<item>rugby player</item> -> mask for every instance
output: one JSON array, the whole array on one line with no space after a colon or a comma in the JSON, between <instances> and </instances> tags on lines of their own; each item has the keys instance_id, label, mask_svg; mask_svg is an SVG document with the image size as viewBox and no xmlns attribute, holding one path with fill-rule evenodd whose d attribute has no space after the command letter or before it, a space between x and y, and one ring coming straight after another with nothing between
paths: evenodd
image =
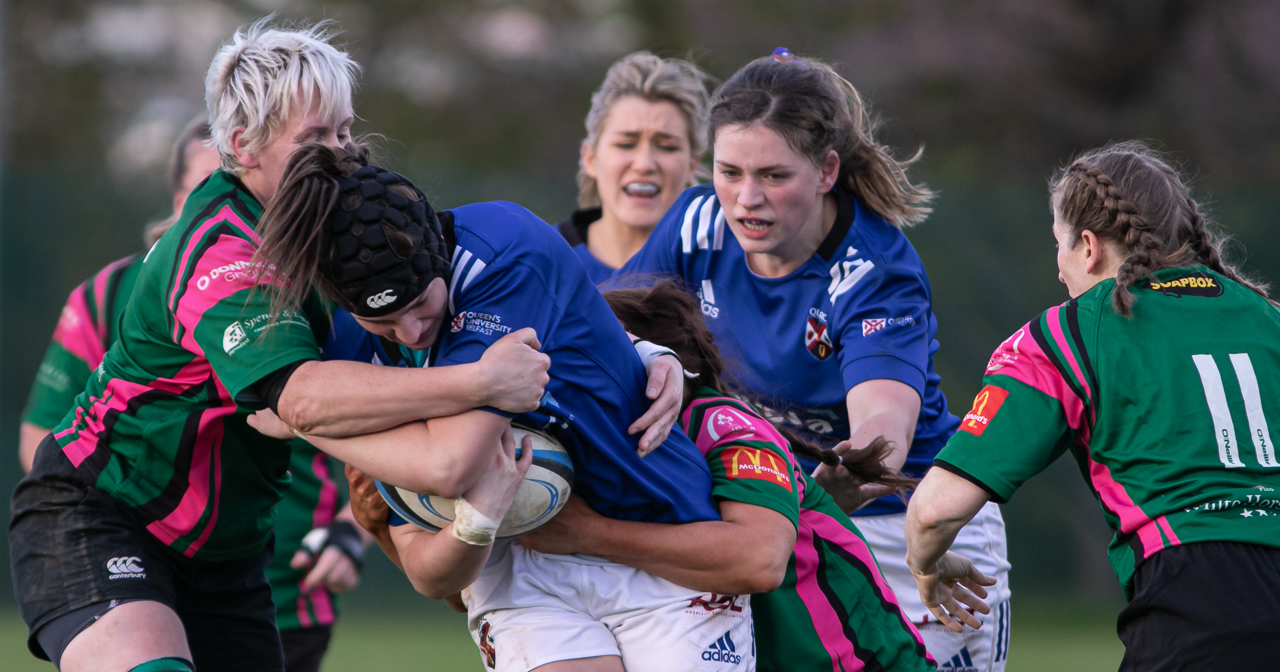
<instances>
[{"instance_id":1,"label":"rugby player","mask_svg":"<svg viewBox=\"0 0 1280 672\"><path fill-rule=\"evenodd\" d=\"M223 166L192 192L177 222L145 256L114 343L67 414L36 450L32 470L14 491L9 539L14 582L33 654L59 660L61 670L147 671L282 670L283 658L265 569L272 544L273 508L288 485L289 443L262 435L245 424L249 414L275 397L270 374L285 366L292 372L291 422L312 432L381 430L437 412L451 414L485 404L517 413L537 407L546 379L547 358L530 347L529 333L504 338L473 364L435 369L393 369L352 362L318 362L330 320L317 301L287 314L271 314L270 303L278 276L253 264L257 219L271 199L289 156L301 143L318 141L337 146L348 142L356 64L330 44L323 26L294 30L273 29L263 20L240 32L216 54L205 82L211 132ZM37 636L45 629L74 633L68 642L45 643Z\"/></svg>"},{"instance_id":2,"label":"rugby player","mask_svg":"<svg viewBox=\"0 0 1280 672\"><path fill-rule=\"evenodd\" d=\"M637 252L683 189L697 184L706 143L707 107L706 76L693 64L677 59L662 59L648 52L635 52L612 64L594 96L585 123L587 134L580 147L578 210L556 227L577 253L594 284L602 283Z\"/></svg>"},{"instance_id":3,"label":"rugby player","mask_svg":"<svg viewBox=\"0 0 1280 672\"><path fill-rule=\"evenodd\" d=\"M644 366L572 250L553 229L526 210L508 202L478 203L437 213L404 177L368 165L358 146L339 151L317 144L297 152L263 221L261 256L293 281L288 290L297 306L312 286L347 311L336 316L326 356L434 367L472 363L489 345L513 329L532 328L551 360L550 380L539 410L515 416L522 424L549 431L564 445L575 467L574 489L592 509L609 518L654 523L718 521L707 464L689 438L677 430L645 457L626 427L647 405ZM408 525L393 525L388 536L400 563L419 591L441 598L462 590L472 633L489 666L499 670L603 670L738 669L754 665L749 610L690 614L689 603L714 597L619 563L584 556L540 554L510 542L493 543L508 499L490 511L471 501L476 479L494 468L493 446L508 432L514 415L487 406L351 438L312 437L318 447L382 482L415 491L458 498L458 518L438 534ZM794 528L779 516L778 524L756 536L755 552L785 559L794 543ZM740 660L708 660L701 655L718 641L738 642ZM280 435L267 413L254 425Z\"/></svg>"},{"instance_id":4,"label":"rugby player","mask_svg":"<svg viewBox=\"0 0 1280 672\"><path fill-rule=\"evenodd\" d=\"M1280 313L1263 286L1249 281L1221 257L1221 244L1185 183L1165 160L1142 144L1130 142L1093 150L1071 162L1053 183L1050 200L1060 282L1066 284L1070 300L1041 314L1004 341L993 354L974 404L911 500L907 520L908 561L925 604L949 628L974 619L954 601L967 592L938 577L938 560L960 528L990 501L1006 502L1023 483L1070 449L1114 534L1107 553L1129 603L1119 616L1118 633L1126 648L1121 671L1230 670L1267 669L1280 654L1280 619L1274 606L1280 601L1280 468L1268 422L1280 417Z\"/></svg>"},{"instance_id":5,"label":"rugby player","mask_svg":"<svg viewBox=\"0 0 1280 672\"><path fill-rule=\"evenodd\" d=\"M681 426L701 450L714 477L713 493L725 521L662 525L608 520L574 499L553 521L521 539L523 545L543 552L591 554L639 567L680 584L716 593L720 599L689 604L691 611L740 609L737 594L750 592L759 670L880 669L901 671L935 669L917 632L901 610L856 527L825 491L797 466L793 449L814 450L791 432L762 418L737 390L726 396L722 358L693 298L670 281L660 281L650 289L613 290L604 294L612 309L630 332L673 348L697 378L689 380ZM888 446L882 440L844 465L863 483L910 485L911 480L895 476L880 462ZM787 559L762 556L743 539L755 539L778 516L797 529L797 543ZM734 655L724 648L705 651L706 658Z\"/></svg>"},{"instance_id":6,"label":"rugby player","mask_svg":"<svg viewBox=\"0 0 1280 672\"><path fill-rule=\"evenodd\" d=\"M938 347L929 281L921 261L901 229L924 220L932 194L907 181L907 164L895 160L873 137L868 114L853 86L825 64L778 49L773 56L750 62L718 88L711 100L710 137L713 143L713 184L693 187L682 195L642 249L618 274L677 276L696 292L709 328L738 361L734 376L754 395L788 409L777 417L841 453L882 436L894 446L885 463L909 476L920 477L959 422L948 410L931 357ZM923 602L910 598L915 585L905 563L904 502L896 496L883 496L858 509L870 493L885 494L881 486L859 484L841 467L820 466L801 455L800 462L855 520L907 616L917 625L931 654L940 661L962 654L983 670L1002 670L1005 660L1009 594L1003 523L997 505L988 505L957 539L954 549L997 580L980 612L994 611L995 627L957 634L935 622Z\"/></svg>"}]
</instances>

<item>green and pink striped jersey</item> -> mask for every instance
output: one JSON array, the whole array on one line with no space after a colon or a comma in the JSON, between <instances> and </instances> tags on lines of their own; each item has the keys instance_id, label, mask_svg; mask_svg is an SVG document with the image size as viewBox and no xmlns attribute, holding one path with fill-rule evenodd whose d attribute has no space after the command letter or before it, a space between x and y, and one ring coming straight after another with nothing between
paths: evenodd
<instances>
[{"instance_id":1,"label":"green and pink striped jersey","mask_svg":"<svg viewBox=\"0 0 1280 672\"><path fill-rule=\"evenodd\" d=\"M63 308L51 342L41 363L22 416L22 421L46 429L56 426L72 406L77 395L83 391L91 371L97 368L109 347L117 338L117 325L126 305L141 266L142 255L134 255L111 263L73 290Z\"/></svg>"},{"instance_id":2,"label":"green and pink striped jersey","mask_svg":"<svg viewBox=\"0 0 1280 672\"><path fill-rule=\"evenodd\" d=\"M746 404L703 387L682 414L680 424L706 458L713 476L713 499L743 502L776 511L797 525L797 541L783 581L775 591L750 596L757 647L757 668L763 672L794 670L892 670L905 672L936 669L917 631L901 611L896 596L883 577L869 547L848 516L843 513L829 495L798 467L788 443L771 424ZM709 610L736 608L731 595L689 607Z\"/></svg>"},{"instance_id":3,"label":"green and pink striped jersey","mask_svg":"<svg viewBox=\"0 0 1280 672\"><path fill-rule=\"evenodd\" d=\"M1128 596L1136 566L1165 547L1195 542L1228 540L1280 548L1280 467L1269 422L1280 421L1280 311L1252 291L1199 265L1163 270L1134 286L1133 318L1121 317L1110 306L1115 280L1105 280L1081 296L1045 312L1002 343L989 361L981 392L935 464L974 481L1000 502L1067 450L1071 450L1115 534L1109 548L1110 561Z\"/></svg>"},{"instance_id":4,"label":"green and pink striped jersey","mask_svg":"<svg viewBox=\"0 0 1280 672\"><path fill-rule=\"evenodd\" d=\"M106 491L127 507L161 542L191 558L221 560L249 557L263 550L273 522L272 508L288 485L289 443L261 435L246 424L247 414L263 406L250 387L269 373L300 360L318 359L329 321L318 299L309 301L305 310L271 314L271 285L257 285L259 270L251 261L258 239L253 230L263 209L237 179L218 170L190 195L181 217L144 258L132 296L119 324L119 336L55 432L55 438L85 481Z\"/></svg>"}]
</instances>

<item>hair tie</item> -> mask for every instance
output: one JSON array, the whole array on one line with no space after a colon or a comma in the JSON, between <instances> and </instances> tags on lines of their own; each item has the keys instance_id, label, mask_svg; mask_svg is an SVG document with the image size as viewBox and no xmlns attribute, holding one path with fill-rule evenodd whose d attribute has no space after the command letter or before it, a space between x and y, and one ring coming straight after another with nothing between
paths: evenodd
<instances>
[{"instance_id":1,"label":"hair tie","mask_svg":"<svg viewBox=\"0 0 1280 672\"><path fill-rule=\"evenodd\" d=\"M794 55L790 50L785 47L779 47L773 51L771 55L774 61L781 63L788 63L797 65L805 69L810 67L804 60Z\"/></svg>"}]
</instances>

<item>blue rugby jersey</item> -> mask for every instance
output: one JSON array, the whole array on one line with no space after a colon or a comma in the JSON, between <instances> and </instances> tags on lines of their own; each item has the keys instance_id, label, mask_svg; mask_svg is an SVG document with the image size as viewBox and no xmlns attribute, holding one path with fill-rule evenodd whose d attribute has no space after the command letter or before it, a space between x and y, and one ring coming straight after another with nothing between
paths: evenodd
<instances>
[{"instance_id":1,"label":"blue rugby jersey","mask_svg":"<svg viewBox=\"0 0 1280 672\"><path fill-rule=\"evenodd\" d=\"M958 425L958 419L949 413L931 357L938 348L929 281L920 259L903 233L844 190L839 190L839 209L835 225L816 253L797 270L782 278L762 278L749 270L743 250L730 230L711 183L687 189L660 222L644 247L618 273L613 283L626 285L630 275L677 276L697 293L707 324L716 335L733 373L748 389L775 404L772 415L830 445L850 437L846 398L849 389L867 380L892 379L910 386L922 396L921 412L903 472L921 476ZM854 515L877 515L904 511L905 506L895 495L869 504ZM817 464L802 459L809 471Z\"/></svg>"},{"instance_id":2,"label":"blue rugby jersey","mask_svg":"<svg viewBox=\"0 0 1280 672\"><path fill-rule=\"evenodd\" d=\"M443 366L478 361L487 347L506 334L524 327L534 327L545 353L551 357L550 381L538 412L517 416L520 423L554 433L569 453L575 468L574 490L596 511L610 518L642 522L681 523L720 519L711 498L712 479L704 458L690 439L674 427L667 441L642 460L636 453L639 436L627 436L627 427L648 408L645 370L628 337L570 248L556 231L526 209L509 202L471 204L451 211L456 242L449 285L448 320L429 356L429 365ZM337 313L325 353L326 359L343 359L395 365L423 364L402 348L391 350L344 311Z\"/></svg>"}]
</instances>

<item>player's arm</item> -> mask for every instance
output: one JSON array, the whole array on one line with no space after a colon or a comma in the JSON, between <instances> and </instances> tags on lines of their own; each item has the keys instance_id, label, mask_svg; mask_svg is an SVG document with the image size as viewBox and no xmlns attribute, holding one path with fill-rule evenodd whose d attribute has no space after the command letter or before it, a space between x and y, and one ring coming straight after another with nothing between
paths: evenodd
<instances>
[{"instance_id":1,"label":"player's arm","mask_svg":"<svg viewBox=\"0 0 1280 672\"><path fill-rule=\"evenodd\" d=\"M521 540L522 545L547 553L584 553L638 568L692 590L730 594L751 594L771 591L781 584L796 541L796 526L787 517L769 508L728 500L719 503L722 520L679 524L668 524L622 521L606 518L592 511L581 498L574 496L553 520Z\"/></svg>"},{"instance_id":2,"label":"player's arm","mask_svg":"<svg viewBox=\"0 0 1280 672\"><path fill-rule=\"evenodd\" d=\"M436 533L408 524L391 527L390 535L402 567L415 589L420 593L436 599L444 599L461 591L476 579L489 557L492 546L492 534L484 544L473 538L471 531L458 534L456 528L460 523L455 521ZM516 460L514 439L509 429L500 433L498 449L494 452L494 444L490 443L485 454L483 474L463 497L474 509L494 523L500 523L510 506L533 459L532 441L526 437L520 460ZM470 544L459 536L473 539Z\"/></svg>"},{"instance_id":3,"label":"player's arm","mask_svg":"<svg viewBox=\"0 0 1280 672\"><path fill-rule=\"evenodd\" d=\"M483 410L470 410L457 415L411 422L383 431L345 438L333 438L309 435L304 437L317 448L377 480L415 492L452 498L460 495L475 484L490 462L492 448L510 424L509 418ZM267 410L249 417L249 424L265 434L273 436L288 435L289 429Z\"/></svg>"},{"instance_id":4,"label":"player's arm","mask_svg":"<svg viewBox=\"0 0 1280 672\"><path fill-rule=\"evenodd\" d=\"M548 380L549 358L536 350L540 347L533 329L522 329L501 338L486 349L478 361L450 366L423 368L388 367L349 361L304 362L290 373L279 394L276 409L285 423L307 435L339 437L375 432L427 417L449 416L486 406L513 413L536 410Z\"/></svg>"},{"instance_id":5,"label":"player's arm","mask_svg":"<svg viewBox=\"0 0 1280 672\"><path fill-rule=\"evenodd\" d=\"M36 450L40 443L49 433L50 429L38 426L28 422L23 422L20 427L19 460L24 473L29 473L32 468Z\"/></svg>"},{"instance_id":6,"label":"player's arm","mask_svg":"<svg viewBox=\"0 0 1280 672\"><path fill-rule=\"evenodd\" d=\"M989 499L987 492L965 478L939 468L933 468L927 473L910 500L906 517L905 532L908 549L906 561L915 579L923 602L944 626L958 632L963 631L956 619L973 628L981 628L981 622L962 605L984 614L989 613L989 608L982 599L987 597L985 587L996 584L996 578L981 574L969 560L948 550L960 529L973 518Z\"/></svg>"},{"instance_id":7,"label":"player's arm","mask_svg":"<svg viewBox=\"0 0 1280 672\"><path fill-rule=\"evenodd\" d=\"M850 419L851 435L848 446L840 446L836 452L868 446L881 435L889 442L890 448L883 461L886 466L898 471L903 466L913 438L922 400L914 388L896 380L875 379L858 384L847 392L846 403ZM860 484L843 466L832 467L823 463L814 473L815 480L827 490L847 514L871 500L890 493L884 486Z\"/></svg>"}]
</instances>

